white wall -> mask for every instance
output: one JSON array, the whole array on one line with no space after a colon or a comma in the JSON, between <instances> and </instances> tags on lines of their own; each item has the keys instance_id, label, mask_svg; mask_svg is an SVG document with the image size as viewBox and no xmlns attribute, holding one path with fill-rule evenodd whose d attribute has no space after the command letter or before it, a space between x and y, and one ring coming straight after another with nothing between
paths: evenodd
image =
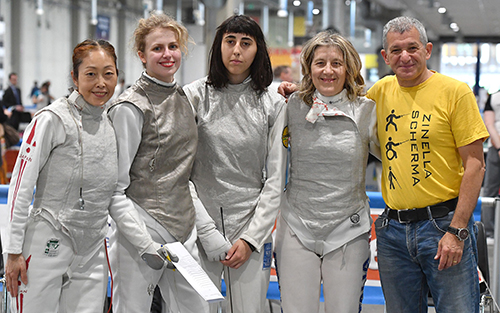
<instances>
[{"instance_id":1,"label":"white wall","mask_svg":"<svg viewBox=\"0 0 500 313\"><path fill-rule=\"evenodd\" d=\"M21 12L22 16L21 43L21 69L19 73L20 86L22 90L23 103L30 104L29 93L35 79L40 87L45 80L51 80L51 85L50 91L56 97L61 96L67 92L71 60L70 33L70 22L68 10L62 7L46 7L44 15L40 16L36 15L34 6L24 0ZM9 43L5 43L6 48ZM5 61L5 66L9 63Z\"/></svg>"},{"instance_id":2,"label":"white wall","mask_svg":"<svg viewBox=\"0 0 500 313\"><path fill-rule=\"evenodd\" d=\"M80 42L88 38L91 32L90 17L90 2L81 2L78 10L79 22L76 38L71 39L71 8L68 0L44 5L44 14L40 16L36 15L35 1L21 1L21 28L18 35L21 41L20 54L20 68L13 69L11 59L11 40L9 30L10 20L11 0L0 0L0 12L4 18L6 27L6 32L4 36L4 45L5 55L3 61L4 69L3 86L5 90L8 72L17 71L19 79L18 84L22 91L22 99L24 104L30 104L31 102L28 96L34 81L38 81L39 87L46 79L51 81L51 94L57 98L68 94L68 88L72 86L70 73L72 61L72 42ZM114 45L116 50L126 49L125 60L118 60L118 66L124 75L127 84L132 84L139 76L142 71L141 61L134 55L128 42L136 26L138 19L143 16L128 11L125 15L126 29L118 30L118 19L116 10L112 8L99 8L98 13L110 17L110 33L109 41ZM126 47L117 47L119 32L125 32L127 40Z\"/></svg>"}]
</instances>

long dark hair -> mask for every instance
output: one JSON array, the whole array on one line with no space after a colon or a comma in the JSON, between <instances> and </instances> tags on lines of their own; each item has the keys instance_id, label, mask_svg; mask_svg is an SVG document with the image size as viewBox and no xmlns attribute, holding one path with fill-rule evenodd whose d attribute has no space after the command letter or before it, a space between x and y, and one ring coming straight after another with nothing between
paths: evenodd
<instances>
[{"instance_id":1,"label":"long dark hair","mask_svg":"<svg viewBox=\"0 0 500 313\"><path fill-rule=\"evenodd\" d=\"M257 50L256 55L250 69L250 75L252 79L252 88L257 91L262 92L266 90L273 80L273 76L271 63L264 36L260 27L254 20L247 16L243 15L233 15L222 23L217 29L215 37L210 52L210 62L207 83L217 89L226 87L229 81L228 72L223 63L222 59L221 46L224 34L229 33L235 33L248 35L254 38L257 44Z\"/></svg>"}]
</instances>

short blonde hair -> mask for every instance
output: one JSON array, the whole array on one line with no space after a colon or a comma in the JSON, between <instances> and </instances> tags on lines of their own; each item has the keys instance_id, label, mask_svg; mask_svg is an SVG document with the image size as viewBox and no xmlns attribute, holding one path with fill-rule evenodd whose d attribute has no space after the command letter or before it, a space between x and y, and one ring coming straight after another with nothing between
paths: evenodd
<instances>
[{"instance_id":1,"label":"short blonde hair","mask_svg":"<svg viewBox=\"0 0 500 313\"><path fill-rule=\"evenodd\" d=\"M346 39L339 34L327 31L323 31L316 35L305 44L300 55L300 59L303 77L300 85L299 96L307 105L312 105L313 101L313 95L316 89L312 81L311 72L311 67L316 49L321 46L331 46L336 48L342 53L346 70L346 77L344 87L347 91L348 98L352 101L358 96L365 95L364 90L365 84L364 79L360 73L362 65L359 55L351 42Z\"/></svg>"},{"instance_id":2,"label":"short blonde hair","mask_svg":"<svg viewBox=\"0 0 500 313\"><path fill-rule=\"evenodd\" d=\"M176 34L182 54L187 54L188 50L187 46L188 42L192 42L189 37L188 31L182 24L171 17L163 13L158 14L154 13L146 19L143 18L139 20L138 25L133 33L134 49L135 52L145 52L146 36L156 29L160 28L164 28L172 30Z\"/></svg>"}]
</instances>

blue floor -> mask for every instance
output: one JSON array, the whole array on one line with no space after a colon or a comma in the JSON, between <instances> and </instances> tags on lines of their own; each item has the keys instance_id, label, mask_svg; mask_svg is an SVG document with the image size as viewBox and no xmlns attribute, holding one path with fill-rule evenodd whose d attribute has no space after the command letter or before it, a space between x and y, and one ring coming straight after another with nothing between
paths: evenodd
<instances>
[{"instance_id":1,"label":"blue floor","mask_svg":"<svg viewBox=\"0 0 500 313\"><path fill-rule=\"evenodd\" d=\"M363 300L362 304L379 305L384 305L385 303L381 287L371 286L365 286ZM269 287L267 293L267 298L271 300L280 300L280 294L278 282L270 282ZM223 279L221 289L223 296L226 296L226 285ZM320 301L324 302L323 292L321 292Z\"/></svg>"}]
</instances>

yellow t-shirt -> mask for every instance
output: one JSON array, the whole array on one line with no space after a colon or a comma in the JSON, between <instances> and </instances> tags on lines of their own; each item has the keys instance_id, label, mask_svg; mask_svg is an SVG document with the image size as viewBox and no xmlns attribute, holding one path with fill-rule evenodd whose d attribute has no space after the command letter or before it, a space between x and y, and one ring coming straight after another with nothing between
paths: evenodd
<instances>
[{"instance_id":1,"label":"yellow t-shirt","mask_svg":"<svg viewBox=\"0 0 500 313\"><path fill-rule=\"evenodd\" d=\"M463 173L462 161L457 148L467 145L479 139L485 140L489 135L480 114L475 98L470 88L464 83L435 72L432 76L420 85L413 87L400 87L395 76L387 76L376 83L368 92L367 97L375 101L377 109L377 130L380 143L383 167L382 176L382 192L384 200L389 207L396 209L417 208L435 204L458 196Z\"/></svg>"}]
</instances>

